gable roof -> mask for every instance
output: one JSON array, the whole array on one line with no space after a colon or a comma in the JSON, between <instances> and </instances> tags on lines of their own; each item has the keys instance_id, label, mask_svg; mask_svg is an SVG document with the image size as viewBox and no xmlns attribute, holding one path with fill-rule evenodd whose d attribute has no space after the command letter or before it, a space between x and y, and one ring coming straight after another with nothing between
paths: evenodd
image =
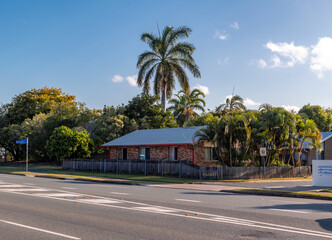
<instances>
[{"instance_id":1,"label":"gable roof","mask_svg":"<svg viewBox=\"0 0 332 240\"><path fill-rule=\"evenodd\" d=\"M331 137L332 137L332 132L321 132L321 142L323 142L327 140Z\"/></svg>"},{"instance_id":2,"label":"gable roof","mask_svg":"<svg viewBox=\"0 0 332 240\"><path fill-rule=\"evenodd\" d=\"M200 139L194 137L195 133L202 127L199 127L174 128L152 129L138 130L111 141L102 145L102 147L111 147L132 146L145 146L168 145L192 145Z\"/></svg>"}]
</instances>

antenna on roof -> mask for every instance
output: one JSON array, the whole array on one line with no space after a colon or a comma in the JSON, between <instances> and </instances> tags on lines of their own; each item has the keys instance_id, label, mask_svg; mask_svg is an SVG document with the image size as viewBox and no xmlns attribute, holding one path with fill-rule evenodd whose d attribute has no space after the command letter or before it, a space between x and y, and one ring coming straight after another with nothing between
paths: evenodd
<instances>
[{"instance_id":1,"label":"antenna on roof","mask_svg":"<svg viewBox=\"0 0 332 240\"><path fill-rule=\"evenodd\" d=\"M235 88L235 86L233 86L232 98L234 96Z\"/></svg>"}]
</instances>

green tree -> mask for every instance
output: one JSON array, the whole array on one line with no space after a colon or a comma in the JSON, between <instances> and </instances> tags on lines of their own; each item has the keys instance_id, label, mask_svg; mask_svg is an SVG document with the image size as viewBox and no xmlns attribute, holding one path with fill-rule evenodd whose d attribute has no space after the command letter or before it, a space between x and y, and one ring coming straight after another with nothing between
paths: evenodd
<instances>
[{"instance_id":1,"label":"green tree","mask_svg":"<svg viewBox=\"0 0 332 240\"><path fill-rule=\"evenodd\" d=\"M298 122L297 126L298 134L298 139L299 143L297 151L298 153L297 165L300 165L301 161L301 156L303 152L303 147L305 142L307 142L309 146L310 146L317 150L321 150L322 147L320 141L321 143L321 136L320 132L315 123L313 120L307 119L308 120L303 120Z\"/></svg>"},{"instance_id":2,"label":"green tree","mask_svg":"<svg viewBox=\"0 0 332 240\"><path fill-rule=\"evenodd\" d=\"M225 114L229 114L238 111L242 111L246 110L246 107L244 106L244 102L242 98L240 96L236 95L235 95L228 98L227 98L224 104L222 104L216 108L216 112L220 114L219 115Z\"/></svg>"},{"instance_id":3,"label":"green tree","mask_svg":"<svg viewBox=\"0 0 332 240\"><path fill-rule=\"evenodd\" d=\"M314 105L306 104L308 105L304 105L299 111L299 114L303 116L305 118L312 119L315 123L320 131L323 132L330 131L332 122L331 121L331 116L328 116L331 114L326 113L322 107L318 105Z\"/></svg>"},{"instance_id":4,"label":"green tree","mask_svg":"<svg viewBox=\"0 0 332 240\"><path fill-rule=\"evenodd\" d=\"M194 111L197 110L204 112L205 110L204 108L206 104L204 100L205 94L201 91L199 89L195 89L191 91L188 89L185 90L181 90L177 95L176 93L176 98L174 98L169 102L173 105L168 108L168 109L172 111L174 111L173 112L178 124L182 127L185 122L187 126L187 124L189 120L192 116L198 115L198 113Z\"/></svg>"},{"instance_id":5,"label":"green tree","mask_svg":"<svg viewBox=\"0 0 332 240\"><path fill-rule=\"evenodd\" d=\"M149 93L150 87L150 79L154 76L154 80L153 87L155 95L161 96L162 103L164 111L166 111L166 99L171 99L173 93L173 89L175 89L175 78L177 78L180 85L183 89L188 88L189 84L189 80L184 68L188 69L192 73L194 77L200 77L200 71L192 56L194 52L195 48L193 45L188 43L178 41L181 39L189 36L191 32L191 29L187 27L180 27L175 29L172 27L168 26L164 28L161 37L150 33L143 33L141 36L141 40L148 44L151 50L143 53L138 57L137 67L139 70L137 84L142 87L145 94Z\"/></svg>"},{"instance_id":6,"label":"green tree","mask_svg":"<svg viewBox=\"0 0 332 240\"><path fill-rule=\"evenodd\" d=\"M51 159L55 159L59 163L62 158L69 158L73 157L82 158L89 157L91 153L89 149L89 144L91 144L91 140L88 133L84 131L80 132L75 130L74 131L67 127L62 126L55 129L46 144L47 153Z\"/></svg>"},{"instance_id":7,"label":"green tree","mask_svg":"<svg viewBox=\"0 0 332 240\"><path fill-rule=\"evenodd\" d=\"M40 113L49 113L53 108L56 103L66 103L75 104L75 97L71 95L64 93L61 89L44 87L40 89L32 89L18 95L14 97L11 103L9 104L7 114L8 121L12 124L20 124L26 119L30 118L31 119L36 115Z\"/></svg>"},{"instance_id":8,"label":"green tree","mask_svg":"<svg viewBox=\"0 0 332 240\"><path fill-rule=\"evenodd\" d=\"M159 96L153 96L145 94L141 94L133 98L125 107L124 115L128 117L131 120L135 120L138 129L149 129L164 128L177 127L173 114L169 111L164 112L162 105L158 104Z\"/></svg>"}]
</instances>

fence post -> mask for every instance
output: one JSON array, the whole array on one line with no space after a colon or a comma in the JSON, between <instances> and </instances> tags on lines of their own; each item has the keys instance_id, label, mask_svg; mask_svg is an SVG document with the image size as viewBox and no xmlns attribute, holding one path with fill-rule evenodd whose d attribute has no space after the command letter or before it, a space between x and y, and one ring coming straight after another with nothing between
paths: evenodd
<instances>
[{"instance_id":1,"label":"fence post","mask_svg":"<svg viewBox=\"0 0 332 240\"><path fill-rule=\"evenodd\" d=\"M83 171L83 160L81 158L81 171Z\"/></svg>"},{"instance_id":2,"label":"fence post","mask_svg":"<svg viewBox=\"0 0 332 240\"><path fill-rule=\"evenodd\" d=\"M92 172L94 172L94 159L92 159Z\"/></svg>"},{"instance_id":3,"label":"fence post","mask_svg":"<svg viewBox=\"0 0 332 240\"><path fill-rule=\"evenodd\" d=\"M201 167L199 167L199 179L202 180L202 174Z\"/></svg>"},{"instance_id":4,"label":"fence post","mask_svg":"<svg viewBox=\"0 0 332 240\"><path fill-rule=\"evenodd\" d=\"M147 159L145 159L145 175L147 175Z\"/></svg>"},{"instance_id":5,"label":"fence post","mask_svg":"<svg viewBox=\"0 0 332 240\"><path fill-rule=\"evenodd\" d=\"M182 173L182 162L180 159L179 164L179 178L181 178L181 173L182 175L181 171Z\"/></svg>"},{"instance_id":6,"label":"fence post","mask_svg":"<svg viewBox=\"0 0 332 240\"><path fill-rule=\"evenodd\" d=\"M104 173L106 173L106 159L104 159Z\"/></svg>"},{"instance_id":7,"label":"fence post","mask_svg":"<svg viewBox=\"0 0 332 240\"><path fill-rule=\"evenodd\" d=\"M130 176L132 173L132 160L130 160Z\"/></svg>"}]
</instances>

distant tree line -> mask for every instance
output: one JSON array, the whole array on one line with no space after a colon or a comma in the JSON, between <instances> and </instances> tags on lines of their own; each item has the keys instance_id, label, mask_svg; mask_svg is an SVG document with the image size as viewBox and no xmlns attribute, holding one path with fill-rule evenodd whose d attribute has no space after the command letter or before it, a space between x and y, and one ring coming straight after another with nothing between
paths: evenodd
<instances>
[{"instance_id":1,"label":"distant tree line","mask_svg":"<svg viewBox=\"0 0 332 240\"><path fill-rule=\"evenodd\" d=\"M322 131L331 131L331 110L309 104L302 107L298 113L286 111L285 109L265 104L260 106L259 110L249 110L245 108L242 97L234 96L226 100L226 102L212 110L205 110L205 95L199 90L180 90L170 102L169 108L165 112L158 96L143 94L136 96L125 105L115 106L106 106L102 109L89 109L82 103L77 102L75 96L64 93L61 89L44 87L40 89L33 89L20 94L14 97L11 102L0 107L0 147L4 148L15 161L23 160L25 156L24 146L16 144L15 141L29 136L30 159L37 161L58 161L62 158L84 158L104 156L100 145L136 130L143 129L200 126L208 126L197 133L200 138L214 143L220 161L225 165L231 166L248 164L257 165L262 165L259 155L259 147L264 146L268 148L267 165L301 164L301 156L305 142L317 150L321 149L320 140Z\"/></svg>"}]
</instances>

